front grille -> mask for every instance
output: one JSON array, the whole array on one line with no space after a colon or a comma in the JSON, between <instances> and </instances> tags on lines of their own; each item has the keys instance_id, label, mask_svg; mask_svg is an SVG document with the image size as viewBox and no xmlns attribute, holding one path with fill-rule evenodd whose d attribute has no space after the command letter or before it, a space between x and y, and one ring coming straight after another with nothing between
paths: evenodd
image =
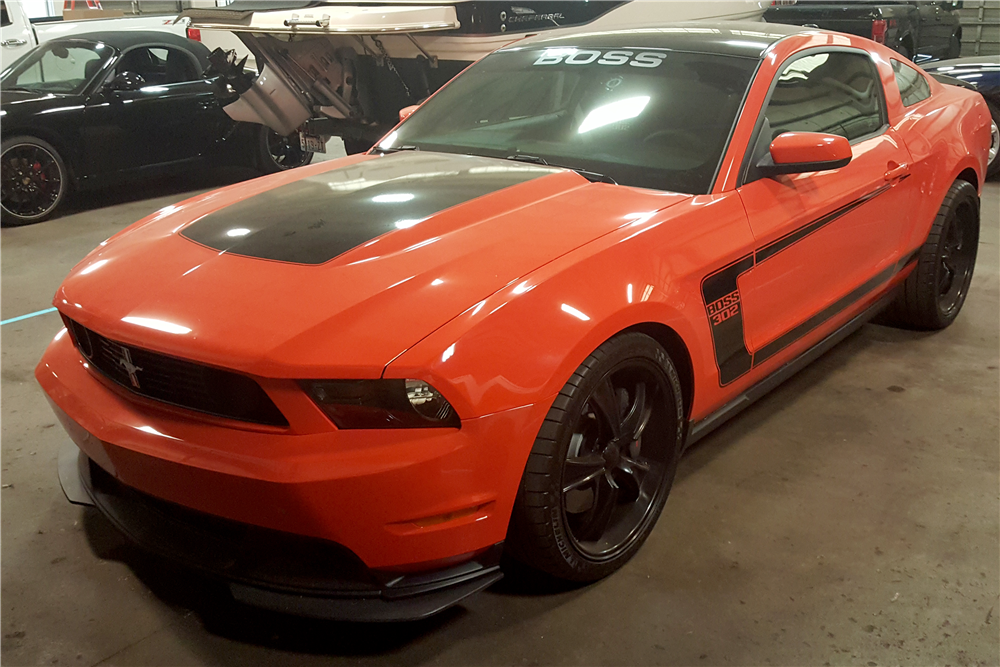
<instances>
[{"instance_id":1,"label":"front grille","mask_svg":"<svg viewBox=\"0 0 1000 667\"><path fill-rule=\"evenodd\" d=\"M288 422L261 387L251 378L235 373L216 369L120 343L104 337L65 317L75 344L95 369L109 379L133 393L155 400L196 411L241 421L277 426L287 426Z\"/></svg>"}]
</instances>

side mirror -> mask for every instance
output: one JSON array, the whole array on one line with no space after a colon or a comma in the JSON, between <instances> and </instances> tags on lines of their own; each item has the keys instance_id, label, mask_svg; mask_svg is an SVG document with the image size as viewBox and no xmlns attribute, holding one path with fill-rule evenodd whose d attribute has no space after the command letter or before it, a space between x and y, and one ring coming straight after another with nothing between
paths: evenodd
<instances>
[{"instance_id":1,"label":"side mirror","mask_svg":"<svg viewBox=\"0 0 1000 667\"><path fill-rule=\"evenodd\" d=\"M411 105L400 109L399 114L399 120L402 121L407 119L411 115L418 109L420 105Z\"/></svg>"},{"instance_id":2,"label":"side mirror","mask_svg":"<svg viewBox=\"0 0 1000 667\"><path fill-rule=\"evenodd\" d=\"M806 132L786 132L775 138L770 145L769 153L757 166L765 176L814 172L841 168L849 164L853 156L850 144L845 137L830 134Z\"/></svg>"},{"instance_id":3,"label":"side mirror","mask_svg":"<svg viewBox=\"0 0 1000 667\"><path fill-rule=\"evenodd\" d=\"M124 71L119 74L105 85L106 89L114 91L131 91L140 89L146 85L144 78L140 75L134 72Z\"/></svg>"}]
</instances>

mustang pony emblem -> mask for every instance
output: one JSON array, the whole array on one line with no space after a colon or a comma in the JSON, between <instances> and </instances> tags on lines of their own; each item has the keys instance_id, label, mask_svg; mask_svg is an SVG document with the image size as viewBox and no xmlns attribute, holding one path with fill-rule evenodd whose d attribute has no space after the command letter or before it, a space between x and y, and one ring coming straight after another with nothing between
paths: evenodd
<instances>
[{"instance_id":1,"label":"mustang pony emblem","mask_svg":"<svg viewBox=\"0 0 1000 667\"><path fill-rule=\"evenodd\" d=\"M126 371L134 388L140 388L140 384L136 373L144 369L135 365L132 361L129 349L125 347L121 347L120 356L117 363Z\"/></svg>"}]
</instances>

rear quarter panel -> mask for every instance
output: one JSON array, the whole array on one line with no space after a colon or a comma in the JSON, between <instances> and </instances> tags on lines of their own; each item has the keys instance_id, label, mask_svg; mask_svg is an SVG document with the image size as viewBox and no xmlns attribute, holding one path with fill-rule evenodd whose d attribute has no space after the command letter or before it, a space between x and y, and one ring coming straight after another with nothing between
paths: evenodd
<instances>
[{"instance_id":1,"label":"rear quarter panel","mask_svg":"<svg viewBox=\"0 0 1000 667\"><path fill-rule=\"evenodd\" d=\"M917 215L904 242L905 249L918 248L926 239L934 219L949 188L960 176L972 182L981 193L985 173L990 139L990 119L989 110L982 96L978 93L955 86L944 85L926 75L931 91L931 97L904 108L894 81L886 87L887 104L889 108L890 122L908 149L911 159L911 177L917 179L922 197L917 210ZM891 52L883 55L891 57Z\"/></svg>"}]
</instances>

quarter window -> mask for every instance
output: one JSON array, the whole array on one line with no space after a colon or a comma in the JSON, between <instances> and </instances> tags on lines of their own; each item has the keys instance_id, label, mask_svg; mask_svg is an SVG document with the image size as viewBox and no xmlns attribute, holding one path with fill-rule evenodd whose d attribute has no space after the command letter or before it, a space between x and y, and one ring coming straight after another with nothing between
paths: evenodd
<instances>
[{"instance_id":1,"label":"quarter window","mask_svg":"<svg viewBox=\"0 0 1000 667\"><path fill-rule=\"evenodd\" d=\"M0 27L5 27L11 25L12 21L10 17L6 3L0 0Z\"/></svg>"},{"instance_id":2,"label":"quarter window","mask_svg":"<svg viewBox=\"0 0 1000 667\"><path fill-rule=\"evenodd\" d=\"M797 59L785 66L779 75L764 115L770 130L770 140L787 131L820 132L841 135L852 141L879 131L885 124L882 100L881 84L872 60L864 55L845 52L831 52L808 55Z\"/></svg>"},{"instance_id":3,"label":"quarter window","mask_svg":"<svg viewBox=\"0 0 1000 667\"><path fill-rule=\"evenodd\" d=\"M930 88L924 76L915 69L892 58L891 63L895 78L901 97L904 106L910 106L930 97Z\"/></svg>"}]
</instances>

